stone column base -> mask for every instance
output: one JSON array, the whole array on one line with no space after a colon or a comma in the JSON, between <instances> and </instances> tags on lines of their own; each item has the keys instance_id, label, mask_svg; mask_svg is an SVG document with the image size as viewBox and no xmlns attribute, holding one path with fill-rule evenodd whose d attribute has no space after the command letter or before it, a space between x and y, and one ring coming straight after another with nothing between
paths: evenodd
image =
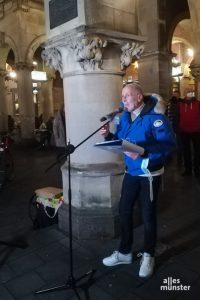
<instances>
[{"instance_id":1,"label":"stone column base","mask_svg":"<svg viewBox=\"0 0 200 300\"><path fill-rule=\"evenodd\" d=\"M122 163L108 164L90 165L74 167L74 164L71 171L72 199L72 226L73 236L79 239L94 239L113 238L119 235L119 223L118 206L120 198L121 188L124 172ZM59 228L65 232L69 232L69 226L68 187L68 171L66 163L62 168L63 180L63 190L65 203L60 207L58 212L59 216ZM140 222L141 223L138 211L138 206L135 206L134 213L134 226Z\"/></svg>"},{"instance_id":2,"label":"stone column base","mask_svg":"<svg viewBox=\"0 0 200 300\"><path fill-rule=\"evenodd\" d=\"M72 227L73 237L74 237L80 240L83 239L98 239L115 238L120 235L120 226L118 210L114 210L109 208L103 209L82 209L72 208ZM59 217L59 227L63 232L69 233L69 209L68 205L64 203L59 209L58 213ZM134 228L142 224L141 216L140 214L138 204L134 208L133 212Z\"/></svg>"},{"instance_id":3,"label":"stone column base","mask_svg":"<svg viewBox=\"0 0 200 300\"><path fill-rule=\"evenodd\" d=\"M100 209L82 209L72 208L72 227L73 237L80 239L98 239L111 238L115 237L119 235L119 219L118 212L114 211L110 208ZM65 232L69 232L69 209L68 205L64 203L59 210L59 228Z\"/></svg>"}]
</instances>

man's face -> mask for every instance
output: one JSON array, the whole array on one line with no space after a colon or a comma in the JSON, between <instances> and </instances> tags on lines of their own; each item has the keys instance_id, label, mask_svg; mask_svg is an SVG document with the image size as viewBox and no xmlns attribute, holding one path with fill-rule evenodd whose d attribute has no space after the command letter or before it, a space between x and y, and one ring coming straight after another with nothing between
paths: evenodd
<instances>
[{"instance_id":1,"label":"man's face","mask_svg":"<svg viewBox=\"0 0 200 300\"><path fill-rule=\"evenodd\" d=\"M143 97L142 93L133 86L130 86L128 85L124 87L122 91L122 101L124 105L124 110L131 112L138 108L142 103L143 101Z\"/></svg>"}]
</instances>

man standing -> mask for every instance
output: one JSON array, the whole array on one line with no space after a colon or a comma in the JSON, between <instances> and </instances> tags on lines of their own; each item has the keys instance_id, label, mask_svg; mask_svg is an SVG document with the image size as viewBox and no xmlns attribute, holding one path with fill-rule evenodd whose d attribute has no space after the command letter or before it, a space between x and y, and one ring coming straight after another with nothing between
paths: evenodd
<instances>
[{"instance_id":1,"label":"man standing","mask_svg":"<svg viewBox=\"0 0 200 300\"><path fill-rule=\"evenodd\" d=\"M100 133L104 136L106 140L117 139L124 139L137 144L145 149L143 155L131 152L125 152L124 157L126 168L125 175L123 181L119 209L121 232L121 239L119 247L112 255L103 259L103 264L107 266L114 266L120 264L128 264L132 262L132 255L131 251L133 239L133 228L132 215L133 207L138 197L141 203L144 226L144 246L139 275L141 277L148 277L152 275L155 261L154 257L157 235L157 228L156 205L161 176L164 171L164 165L167 157L171 154L175 147L175 142L174 135L167 117L164 115L165 109L162 103L161 97L157 95L148 96L144 96L140 85L132 83L125 86L122 91L122 100L124 107L124 111L117 126L115 134L110 133L108 125L101 129Z\"/></svg>"}]
</instances>

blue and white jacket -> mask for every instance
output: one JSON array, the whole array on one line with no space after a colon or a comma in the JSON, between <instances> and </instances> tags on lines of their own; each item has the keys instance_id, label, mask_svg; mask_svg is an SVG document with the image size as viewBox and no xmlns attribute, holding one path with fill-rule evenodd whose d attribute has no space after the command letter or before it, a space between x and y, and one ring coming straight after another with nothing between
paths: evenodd
<instances>
[{"instance_id":1,"label":"blue and white jacket","mask_svg":"<svg viewBox=\"0 0 200 300\"><path fill-rule=\"evenodd\" d=\"M115 139L123 139L141 146L145 149L145 155L134 160L126 155L124 157L127 172L133 176L142 176L146 174L148 177L147 171L149 172L149 176L151 176L151 172L156 173L154 172L162 169L169 155L174 151L176 146L174 133L168 119L165 115L165 109L162 98L158 95L154 94L143 97L145 105L138 117L132 122L130 112L124 112L121 116L114 135L110 133L106 140Z\"/></svg>"}]
</instances>

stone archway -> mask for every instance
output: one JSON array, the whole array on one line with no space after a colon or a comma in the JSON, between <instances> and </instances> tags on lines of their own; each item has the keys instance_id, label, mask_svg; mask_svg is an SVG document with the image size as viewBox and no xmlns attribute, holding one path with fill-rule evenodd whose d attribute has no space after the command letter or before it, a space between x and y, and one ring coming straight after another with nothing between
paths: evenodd
<instances>
[{"instance_id":1,"label":"stone archway","mask_svg":"<svg viewBox=\"0 0 200 300\"><path fill-rule=\"evenodd\" d=\"M1 37L0 58L0 91L1 89L0 98L0 131L7 131L7 115L11 113L12 115L13 109L9 110L10 106L12 106L10 102L12 102L12 96L10 92L6 89L5 83L5 79L7 75L6 66L6 64L9 52L12 49L13 52L15 57L18 57L18 53L16 45L14 41L10 36L3 33L2 33ZM9 99L6 98L8 97Z\"/></svg>"},{"instance_id":2,"label":"stone archway","mask_svg":"<svg viewBox=\"0 0 200 300\"><path fill-rule=\"evenodd\" d=\"M40 36L33 40L31 44L29 46L26 53L26 57L25 58L27 62L32 63L34 59L38 62L37 67L35 67L35 71L46 72L47 76L47 80L45 81L37 81L33 82L35 86L34 90L37 91L35 97L36 101L35 110L36 112L37 110L36 117L42 116L44 121L46 122L50 117L54 115L54 109L53 92L52 94L53 86L53 80L55 77L55 70L51 69L44 64L41 54L42 50L42 46L46 40L46 36L44 35L40 35Z\"/></svg>"},{"instance_id":3,"label":"stone archway","mask_svg":"<svg viewBox=\"0 0 200 300\"><path fill-rule=\"evenodd\" d=\"M174 62L172 68L172 79L173 83L172 90L178 90L183 98L188 91L194 92L195 88L194 79L191 74L190 67L189 69L191 63L193 59L193 54L192 52L194 48L193 40L192 35L192 24L190 19L186 19L179 22L174 30L172 40L171 47L174 57Z\"/></svg>"},{"instance_id":4,"label":"stone archway","mask_svg":"<svg viewBox=\"0 0 200 300\"><path fill-rule=\"evenodd\" d=\"M32 62L35 51L36 53L37 48L41 47L41 46L46 40L46 36L47 35L43 34L39 36L34 39L29 45L26 52L25 57L25 61L30 62Z\"/></svg>"}]
</instances>

